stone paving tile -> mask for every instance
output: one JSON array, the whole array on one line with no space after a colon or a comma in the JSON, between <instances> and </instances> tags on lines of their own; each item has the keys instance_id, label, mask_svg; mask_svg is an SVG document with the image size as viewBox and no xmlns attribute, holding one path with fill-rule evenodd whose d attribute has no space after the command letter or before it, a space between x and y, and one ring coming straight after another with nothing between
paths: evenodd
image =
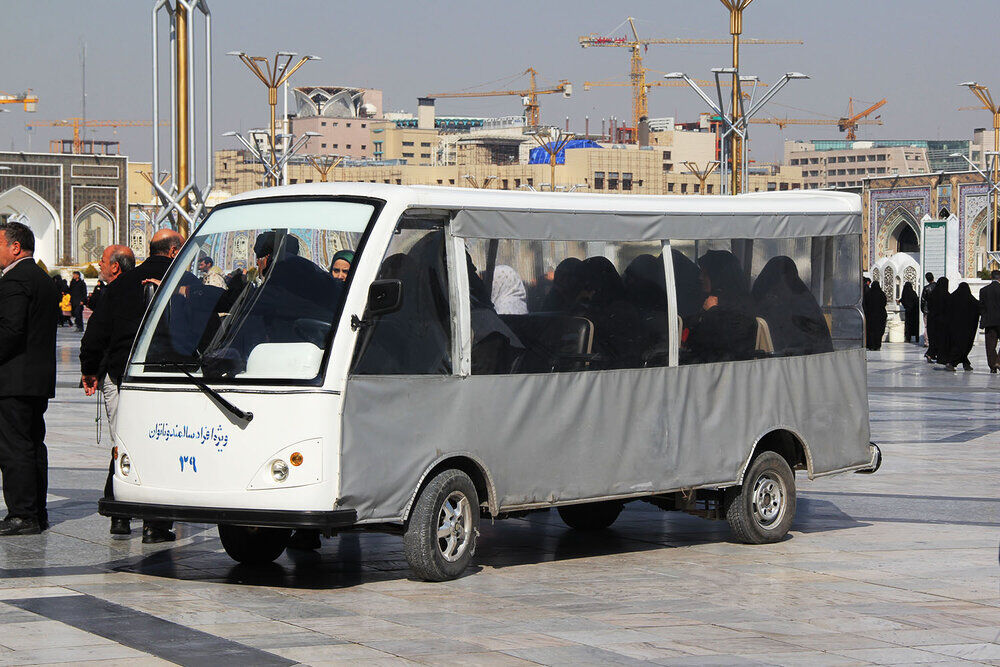
<instances>
[{"instance_id":1,"label":"stone paving tile","mask_svg":"<svg viewBox=\"0 0 1000 667\"><path fill-rule=\"evenodd\" d=\"M861 649L838 650L829 652L881 665L907 665L940 662L942 654L920 649L899 647L891 648Z\"/></svg>"},{"instance_id":2,"label":"stone paving tile","mask_svg":"<svg viewBox=\"0 0 1000 667\"><path fill-rule=\"evenodd\" d=\"M480 653L436 654L417 656L413 659L419 664L436 665L461 665L465 667L514 667L538 664L533 662L521 659L507 654L496 652Z\"/></svg>"},{"instance_id":3,"label":"stone paving tile","mask_svg":"<svg viewBox=\"0 0 1000 667\"><path fill-rule=\"evenodd\" d=\"M924 650L966 660L973 660L977 661L990 660L1000 660L1000 644L994 643L964 643L962 644L936 645L922 647Z\"/></svg>"},{"instance_id":4,"label":"stone paving tile","mask_svg":"<svg viewBox=\"0 0 1000 667\"><path fill-rule=\"evenodd\" d=\"M131 661L146 659L151 657L144 653L115 643L107 642L101 645L94 645L80 644L69 646L57 646L39 647L0 654L0 665L35 665L59 663L67 663L78 664L82 662L93 661L116 660L127 660L129 665L135 664ZM171 664L160 662L156 664Z\"/></svg>"}]
</instances>

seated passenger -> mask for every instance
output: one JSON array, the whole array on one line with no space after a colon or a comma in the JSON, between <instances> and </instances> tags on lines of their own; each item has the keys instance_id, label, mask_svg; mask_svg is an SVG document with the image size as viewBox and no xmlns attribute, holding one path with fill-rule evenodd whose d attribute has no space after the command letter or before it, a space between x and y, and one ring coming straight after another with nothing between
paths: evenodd
<instances>
[{"instance_id":1,"label":"seated passenger","mask_svg":"<svg viewBox=\"0 0 1000 667\"><path fill-rule=\"evenodd\" d=\"M569 314L578 309L578 304L583 281L583 262L576 257L570 257L559 263L554 272L552 284L543 304L543 312L563 312Z\"/></svg>"},{"instance_id":2,"label":"seated passenger","mask_svg":"<svg viewBox=\"0 0 1000 667\"><path fill-rule=\"evenodd\" d=\"M642 354L648 346L636 308L626 299L623 285L613 264L604 256L595 256L584 261L583 295L586 300L583 315L593 323L597 352L604 358L597 366L604 368L637 368L642 366Z\"/></svg>"},{"instance_id":3,"label":"seated passenger","mask_svg":"<svg viewBox=\"0 0 1000 667\"><path fill-rule=\"evenodd\" d=\"M808 288L800 278L794 261L786 256L776 256L767 262L754 283L752 293L758 315L764 318L768 325L776 355L792 356L834 351L828 325L816 300Z\"/></svg>"},{"instance_id":4,"label":"seated passenger","mask_svg":"<svg viewBox=\"0 0 1000 667\"><path fill-rule=\"evenodd\" d=\"M526 294L523 282L515 269L507 265L497 265L494 270L491 294L491 298L497 314L501 315L510 314L524 314L528 312L526 300Z\"/></svg>"},{"instance_id":5,"label":"seated passenger","mask_svg":"<svg viewBox=\"0 0 1000 667\"><path fill-rule=\"evenodd\" d=\"M350 270L353 264L355 256L354 252L350 250L340 250L334 255L330 272L333 277L341 281L346 282Z\"/></svg>"},{"instance_id":6,"label":"seated passenger","mask_svg":"<svg viewBox=\"0 0 1000 667\"><path fill-rule=\"evenodd\" d=\"M298 238L288 234L270 231L259 234L254 245L258 275L234 300L228 315L208 344L204 356L214 372L223 374L243 371L250 352L259 343L310 342L322 347L325 341L316 340L317 333L334 324L333 320L340 309L344 294L343 282L335 279L326 271L309 260L299 256Z\"/></svg>"},{"instance_id":7,"label":"seated passenger","mask_svg":"<svg viewBox=\"0 0 1000 667\"><path fill-rule=\"evenodd\" d=\"M476 375L509 373L517 354L524 346L509 326L500 319L484 283L472 261L471 256L466 252L470 293L470 317L472 332L472 373Z\"/></svg>"},{"instance_id":8,"label":"seated passenger","mask_svg":"<svg viewBox=\"0 0 1000 667\"><path fill-rule=\"evenodd\" d=\"M729 251L712 250L706 253L698 260L701 276L702 288L705 298L701 310L686 327L685 347L688 352L686 362L698 362L703 363L752 359L755 354L757 324L745 274L736 257Z\"/></svg>"},{"instance_id":9,"label":"seated passenger","mask_svg":"<svg viewBox=\"0 0 1000 667\"><path fill-rule=\"evenodd\" d=\"M705 297L702 291L700 272L697 265L677 249L672 249L671 253L674 277L678 314L686 323L700 311Z\"/></svg>"},{"instance_id":10,"label":"seated passenger","mask_svg":"<svg viewBox=\"0 0 1000 667\"><path fill-rule=\"evenodd\" d=\"M667 298L663 261L647 253L635 258L626 269L623 276L623 283L627 299L636 308L646 339L646 347L643 352L644 362L649 363L648 354L658 347L665 356L668 337Z\"/></svg>"}]
</instances>

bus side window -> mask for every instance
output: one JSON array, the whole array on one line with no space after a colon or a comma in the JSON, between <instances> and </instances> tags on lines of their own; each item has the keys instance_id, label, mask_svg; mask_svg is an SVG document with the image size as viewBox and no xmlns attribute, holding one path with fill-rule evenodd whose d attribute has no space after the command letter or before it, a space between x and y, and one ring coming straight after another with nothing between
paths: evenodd
<instances>
[{"instance_id":1,"label":"bus side window","mask_svg":"<svg viewBox=\"0 0 1000 667\"><path fill-rule=\"evenodd\" d=\"M666 280L658 243L549 242L506 240L472 240L468 242L472 330L472 374L538 373L666 366L668 360Z\"/></svg>"},{"instance_id":2,"label":"bus side window","mask_svg":"<svg viewBox=\"0 0 1000 667\"><path fill-rule=\"evenodd\" d=\"M683 318L679 361L683 364L746 360L769 355L771 351L765 324L758 322L755 305L751 296L749 278L745 265L745 259L749 246L741 240L712 239L707 241L671 241L678 310Z\"/></svg>"},{"instance_id":3,"label":"bus side window","mask_svg":"<svg viewBox=\"0 0 1000 667\"><path fill-rule=\"evenodd\" d=\"M751 293L758 317L766 323L772 343L773 356L799 356L833 351L829 322L820 305L823 293L823 272L815 270L822 267L823 250L809 238L786 238L782 239L754 239L753 244L753 280Z\"/></svg>"},{"instance_id":4,"label":"bus side window","mask_svg":"<svg viewBox=\"0 0 1000 667\"><path fill-rule=\"evenodd\" d=\"M443 229L412 229L400 228L393 237L378 275L379 279L399 279L402 283L403 296L400 310L381 317L364 329L358 337L353 372L362 375L448 375L452 370L450 306L445 254L445 237Z\"/></svg>"}]
</instances>

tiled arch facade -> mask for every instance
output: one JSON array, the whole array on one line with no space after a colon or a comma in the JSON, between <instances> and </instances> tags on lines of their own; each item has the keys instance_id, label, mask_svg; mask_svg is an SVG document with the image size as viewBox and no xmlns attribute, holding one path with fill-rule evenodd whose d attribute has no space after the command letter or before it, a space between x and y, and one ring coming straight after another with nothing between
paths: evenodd
<instances>
[{"instance_id":1,"label":"tiled arch facade","mask_svg":"<svg viewBox=\"0 0 1000 667\"><path fill-rule=\"evenodd\" d=\"M926 214L935 219L943 208L958 217L959 236L962 240L959 249L959 265L965 277L975 277L982 249L980 239L987 217L987 187L977 173L956 173L906 176L866 180L862 190L864 239L863 262L866 271L878 260L890 255L890 236L900 223L909 224L919 231L919 222Z\"/></svg>"}]
</instances>

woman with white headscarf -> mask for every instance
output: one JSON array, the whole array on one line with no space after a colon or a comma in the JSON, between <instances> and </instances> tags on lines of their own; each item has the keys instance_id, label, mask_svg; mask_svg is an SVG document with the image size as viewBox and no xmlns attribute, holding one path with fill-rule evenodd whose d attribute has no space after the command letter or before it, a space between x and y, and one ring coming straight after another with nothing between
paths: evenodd
<instances>
[{"instance_id":1,"label":"woman with white headscarf","mask_svg":"<svg viewBox=\"0 0 1000 667\"><path fill-rule=\"evenodd\" d=\"M526 291L523 282L514 268L507 265L497 265L494 271L491 296L497 314L508 315L527 314Z\"/></svg>"}]
</instances>

